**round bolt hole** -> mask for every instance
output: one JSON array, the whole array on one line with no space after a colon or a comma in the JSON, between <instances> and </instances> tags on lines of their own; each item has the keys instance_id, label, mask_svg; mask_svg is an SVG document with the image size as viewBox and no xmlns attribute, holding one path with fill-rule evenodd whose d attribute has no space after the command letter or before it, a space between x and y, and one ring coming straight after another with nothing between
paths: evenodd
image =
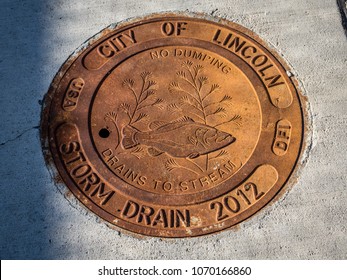
<instances>
[{"instance_id":1,"label":"round bolt hole","mask_svg":"<svg viewBox=\"0 0 347 280\"><path fill-rule=\"evenodd\" d=\"M110 131L106 128L102 128L99 132L99 136L102 138L108 138L110 134Z\"/></svg>"}]
</instances>

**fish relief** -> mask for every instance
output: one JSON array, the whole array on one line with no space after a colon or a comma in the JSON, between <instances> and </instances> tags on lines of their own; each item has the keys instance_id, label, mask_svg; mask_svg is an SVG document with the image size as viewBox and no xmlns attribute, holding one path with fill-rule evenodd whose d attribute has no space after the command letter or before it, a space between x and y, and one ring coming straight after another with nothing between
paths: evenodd
<instances>
[{"instance_id":1,"label":"fish relief","mask_svg":"<svg viewBox=\"0 0 347 280\"><path fill-rule=\"evenodd\" d=\"M165 159L164 164L168 172L177 169L185 169L198 174L208 171L210 161L228 156L228 152L224 149L236 141L236 137L231 134L220 129L224 125L242 126L242 117L238 114L230 114L226 108L232 103L232 96L221 93L221 87L216 83L209 84L209 78L203 74L204 67L189 61L184 61L181 65L182 69L176 73L177 79L169 84L166 89L170 95L180 95L179 102L168 103L161 97L157 96L158 86L151 72L141 72L141 86L136 86L135 80L129 78L124 80L122 85L133 97L133 103L127 102L120 104L117 110L106 113L104 118L106 123L112 122L116 131L116 150L120 150L119 154L128 153L139 159L145 157L158 157L165 154L170 159ZM164 111L173 116L180 115L168 122L155 120L151 115L152 110L159 110ZM220 96L219 100L211 99L216 93ZM212 156L208 155L215 152L219 152ZM181 159L188 161L185 165ZM145 125L147 122L147 129L143 129ZM113 130L106 125L107 130Z\"/></svg>"},{"instance_id":2,"label":"fish relief","mask_svg":"<svg viewBox=\"0 0 347 280\"><path fill-rule=\"evenodd\" d=\"M131 126L130 125L123 128L123 137L122 144L125 149L129 149L142 144L147 146L149 154L153 156L157 156L163 153L166 153L174 157L183 158L195 158L223 148L234 142L236 139L228 133L219 130L213 127L203 124L196 123L188 116L171 123L151 123L150 127L154 129L147 132L142 132Z\"/></svg>"}]
</instances>

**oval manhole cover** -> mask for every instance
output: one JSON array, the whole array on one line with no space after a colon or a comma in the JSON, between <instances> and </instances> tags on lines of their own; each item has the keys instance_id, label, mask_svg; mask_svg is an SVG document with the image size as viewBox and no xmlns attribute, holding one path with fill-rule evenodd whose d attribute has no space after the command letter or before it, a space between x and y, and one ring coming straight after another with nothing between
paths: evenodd
<instances>
[{"instance_id":1,"label":"oval manhole cover","mask_svg":"<svg viewBox=\"0 0 347 280\"><path fill-rule=\"evenodd\" d=\"M53 82L46 99L42 123L43 146L47 148L62 179L78 199L87 207L105 220L126 230L145 235L169 237L180 237L204 235L230 227L251 216L271 200L287 182L294 169L300 153L303 139L303 114L297 90L277 57L250 31L231 23L220 23L184 16L167 15L151 17L106 30L96 39L90 41L88 46L66 62Z\"/></svg>"}]
</instances>

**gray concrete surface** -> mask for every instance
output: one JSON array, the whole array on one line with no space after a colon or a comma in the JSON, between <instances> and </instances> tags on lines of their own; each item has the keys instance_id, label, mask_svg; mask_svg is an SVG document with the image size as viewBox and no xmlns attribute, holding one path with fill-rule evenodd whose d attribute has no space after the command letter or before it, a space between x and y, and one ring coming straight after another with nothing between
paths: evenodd
<instances>
[{"instance_id":1,"label":"gray concrete surface","mask_svg":"<svg viewBox=\"0 0 347 280\"><path fill-rule=\"evenodd\" d=\"M347 42L338 5L335 0L269 0L262 1L216 0L201 1L159 0L140 1L136 0L71 1L35 0L30 1L0 0L0 115L1 119L0 150L0 214L0 259L336 259L347 259L347 177L346 172L347 78ZM54 184L44 162L39 139L40 104L56 72L69 55L87 39L112 23L146 14L174 10L200 12L229 19L249 28L275 47L282 56L289 62L309 101L313 121L311 150L306 164L296 185L275 203L240 225L237 230L230 230L214 235L190 239L163 240L156 238L139 239L111 229L77 203L66 199Z\"/></svg>"}]
</instances>

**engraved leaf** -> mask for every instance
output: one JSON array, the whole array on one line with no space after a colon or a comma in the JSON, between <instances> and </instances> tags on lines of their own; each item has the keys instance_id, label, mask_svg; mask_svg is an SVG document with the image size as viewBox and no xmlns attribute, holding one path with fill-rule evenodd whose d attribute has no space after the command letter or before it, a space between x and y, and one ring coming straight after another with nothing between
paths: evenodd
<instances>
[{"instance_id":1,"label":"engraved leaf","mask_svg":"<svg viewBox=\"0 0 347 280\"><path fill-rule=\"evenodd\" d=\"M194 104L193 99L192 101L190 97L186 95L187 96L183 96L180 100L180 103L183 104L195 105Z\"/></svg>"},{"instance_id":2,"label":"engraved leaf","mask_svg":"<svg viewBox=\"0 0 347 280\"><path fill-rule=\"evenodd\" d=\"M214 126L217 127L224 124L232 122L234 124L239 127L240 126L242 125L242 117L239 115L235 115L227 121L224 122L216 125Z\"/></svg>"},{"instance_id":3,"label":"engraved leaf","mask_svg":"<svg viewBox=\"0 0 347 280\"><path fill-rule=\"evenodd\" d=\"M170 83L168 88L170 92L170 93L174 93L183 91L179 84L180 83L175 82L171 82L173 83Z\"/></svg>"},{"instance_id":4,"label":"engraved leaf","mask_svg":"<svg viewBox=\"0 0 347 280\"><path fill-rule=\"evenodd\" d=\"M131 112L130 111L130 105L127 103L122 103L121 105L120 103L119 109L127 113Z\"/></svg>"},{"instance_id":5,"label":"engraved leaf","mask_svg":"<svg viewBox=\"0 0 347 280\"><path fill-rule=\"evenodd\" d=\"M104 120L106 121L108 119L115 123L116 123L117 115L115 112L107 112L109 113L105 114Z\"/></svg>"},{"instance_id":6,"label":"engraved leaf","mask_svg":"<svg viewBox=\"0 0 347 280\"><path fill-rule=\"evenodd\" d=\"M159 98L157 98L154 103L152 103L153 106L158 105L162 103L163 103L163 99Z\"/></svg>"},{"instance_id":7,"label":"engraved leaf","mask_svg":"<svg viewBox=\"0 0 347 280\"><path fill-rule=\"evenodd\" d=\"M149 89L148 91L148 89L145 91L143 92L146 92L144 97L139 101L139 104L143 103L143 102L149 98L151 96L155 94L155 90L153 89ZM137 108L139 109L142 107Z\"/></svg>"},{"instance_id":8,"label":"engraved leaf","mask_svg":"<svg viewBox=\"0 0 347 280\"><path fill-rule=\"evenodd\" d=\"M242 117L239 115L234 115L230 120L230 121L241 120L242 120Z\"/></svg>"},{"instance_id":9,"label":"engraved leaf","mask_svg":"<svg viewBox=\"0 0 347 280\"><path fill-rule=\"evenodd\" d=\"M136 147L129 153L139 159L143 158L146 154L146 153L143 147L139 146Z\"/></svg>"},{"instance_id":10,"label":"engraved leaf","mask_svg":"<svg viewBox=\"0 0 347 280\"><path fill-rule=\"evenodd\" d=\"M140 113L137 118L132 122L134 123L139 122L139 121L144 119L149 117L148 116L148 115L144 113Z\"/></svg>"},{"instance_id":11,"label":"engraved leaf","mask_svg":"<svg viewBox=\"0 0 347 280\"><path fill-rule=\"evenodd\" d=\"M149 77L150 79L150 77L152 73L147 71L145 71L140 74L140 75L145 82Z\"/></svg>"},{"instance_id":12,"label":"engraved leaf","mask_svg":"<svg viewBox=\"0 0 347 280\"><path fill-rule=\"evenodd\" d=\"M198 75L200 71L204 68L202 65L195 65L194 67L195 75Z\"/></svg>"},{"instance_id":13,"label":"engraved leaf","mask_svg":"<svg viewBox=\"0 0 347 280\"><path fill-rule=\"evenodd\" d=\"M242 117L239 115L235 115L228 121L230 122L234 122L237 126L241 126L242 122Z\"/></svg>"},{"instance_id":14,"label":"engraved leaf","mask_svg":"<svg viewBox=\"0 0 347 280\"><path fill-rule=\"evenodd\" d=\"M222 102L231 102L232 98L232 97L228 95L224 95L224 97L219 101Z\"/></svg>"},{"instance_id":15,"label":"engraved leaf","mask_svg":"<svg viewBox=\"0 0 347 280\"><path fill-rule=\"evenodd\" d=\"M216 84L212 84L210 91L211 93L221 89L220 85Z\"/></svg>"},{"instance_id":16,"label":"engraved leaf","mask_svg":"<svg viewBox=\"0 0 347 280\"><path fill-rule=\"evenodd\" d=\"M166 169L171 172L173 170L177 168L178 168L182 167L173 159L170 159L166 161L165 166Z\"/></svg>"},{"instance_id":17,"label":"engraved leaf","mask_svg":"<svg viewBox=\"0 0 347 280\"><path fill-rule=\"evenodd\" d=\"M218 107L215 111L209 114L206 115L208 116L215 115L217 114L221 116L221 117L225 117L226 115L226 109L223 107Z\"/></svg>"},{"instance_id":18,"label":"engraved leaf","mask_svg":"<svg viewBox=\"0 0 347 280\"><path fill-rule=\"evenodd\" d=\"M122 84L124 87L129 87L127 88L132 89L134 85L134 80L130 79L125 79Z\"/></svg>"},{"instance_id":19,"label":"engraved leaf","mask_svg":"<svg viewBox=\"0 0 347 280\"><path fill-rule=\"evenodd\" d=\"M216 111L213 113L220 115L218 116L225 117L227 114L226 109L223 107L218 107Z\"/></svg>"},{"instance_id":20,"label":"engraved leaf","mask_svg":"<svg viewBox=\"0 0 347 280\"><path fill-rule=\"evenodd\" d=\"M202 99L203 100L205 99L210 95L221 89L221 87L217 84L212 84L210 89L207 93Z\"/></svg>"},{"instance_id":21,"label":"engraved leaf","mask_svg":"<svg viewBox=\"0 0 347 280\"><path fill-rule=\"evenodd\" d=\"M182 67L189 69L190 69L190 68L193 64L194 63L188 60L182 63Z\"/></svg>"},{"instance_id":22,"label":"engraved leaf","mask_svg":"<svg viewBox=\"0 0 347 280\"><path fill-rule=\"evenodd\" d=\"M201 86L207 83L208 79L206 76L200 76L198 79L199 83L200 81L200 86Z\"/></svg>"},{"instance_id":23,"label":"engraved leaf","mask_svg":"<svg viewBox=\"0 0 347 280\"><path fill-rule=\"evenodd\" d=\"M169 112L173 112L176 111L181 110L181 109L176 103L172 103L168 105L167 108Z\"/></svg>"},{"instance_id":24,"label":"engraved leaf","mask_svg":"<svg viewBox=\"0 0 347 280\"><path fill-rule=\"evenodd\" d=\"M216 111L214 112L215 114L226 113L226 111L224 107L218 107Z\"/></svg>"},{"instance_id":25,"label":"engraved leaf","mask_svg":"<svg viewBox=\"0 0 347 280\"><path fill-rule=\"evenodd\" d=\"M175 74L178 76L184 79L186 78L186 73L183 71L179 71Z\"/></svg>"},{"instance_id":26,"label":"engraved leaf","mask_svg":"<svg viewBox=\"0 0 347 280\"><path fill-rule=\"evenodd\" d=\"M148 82L148 88L149 88L157 84L155 81L151 80L149 81Z\"/></svg>"},{"instance_id":27,"label":"engraved leaf","mask_svg":"<svg viewBox=\"0 0 347 280\"><path fill-rule=\"evenodd\" d=\"M145 98L144 99L144 100L151 96L155 94L155 90L148 90Z\"/></svg>"},{"instance_id":28,"label":"engraved leaf","mask_svg":"<svg viewBox=\"0 0 347 280\"><path fill-rule=\"evenodd\" d=\"M153 104L152 102L152 106L155 106L161 110L165 109L164 108L163 101L164 100L159 98L155 100Z\"/></svg>"}]
</instances>

